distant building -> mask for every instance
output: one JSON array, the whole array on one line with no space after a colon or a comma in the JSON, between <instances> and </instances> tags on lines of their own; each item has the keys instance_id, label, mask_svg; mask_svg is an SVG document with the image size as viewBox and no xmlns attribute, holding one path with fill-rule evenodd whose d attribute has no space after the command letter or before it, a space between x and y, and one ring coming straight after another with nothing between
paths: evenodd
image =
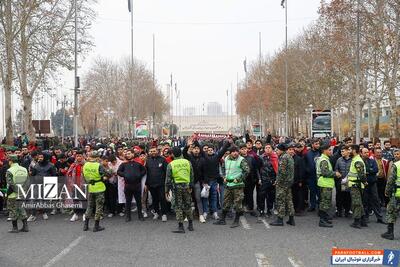
<instances>
[{"instance_id":1,"label":"distant building","mask_svg":"<svg viewBox=\"0 0 400 267\"><path fill-rule=\"evenodd\" d=\"M196 115L196 108L194 107L187 107L183 109L183 116L192 116Z\"/></svg>"},{"instance_id":2,"label":"distant building","mask_svg":"<svg viewBox=\"0 0 400 267\"><path fill-rule=\"evenodd\" d=\"M220 103L216 102L209 102L207 105L207 115L210 116L222 116L223 114L222 109L222 105Z\"/></svg>"}]
</instances>

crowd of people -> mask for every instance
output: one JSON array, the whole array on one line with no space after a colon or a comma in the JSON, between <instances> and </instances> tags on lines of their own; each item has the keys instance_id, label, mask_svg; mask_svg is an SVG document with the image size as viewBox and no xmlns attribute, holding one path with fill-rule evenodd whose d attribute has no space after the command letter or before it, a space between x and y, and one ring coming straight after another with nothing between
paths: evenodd
<instances>
[{"instance_id":1,"label":"crowd of people","mask_svg":"<svg viewBox=\"0 0 400 267\"><path fill-rule=\"evenodd\" d=\"M3 147L0 151L0 211L6 213L12 224L11 232L28 231L28 223L37 220L40 213L44 220L59 212L71 214L70 222L84 221L83 231L89 230L89 220L94 219L93 231L101 231L100 221L106 217L121 216L128 222L132 220L131 213L137 211L138 220L144 221L150 216L165 223L174 213L178 224L177 233L185 233L184 221L188 221L188 230L193 232L193 217L203 223L212 220L215 225L225 225L227 216L233 218L232 228L239 226L239 218L244 215L257 217L258 222L268 217L272 219L271 226L284 226L284 217L288 216L287 225L295 226L295 216L317 213L320 227L333 228L332 218L337 217L354 218L350 226L359 229L367 227L371 216L375 216L378 223L387 225L387 230L381 237L394 240L394 226L400 207L400 151L388 141L354 144L352 138L340 139L294 139L268 136L258 139L247 135L239 137L227 136L221 139L202 139L195 135L185 138L156 140L110 139L81 138L79 143L75 148L70 141L67 146L57 143L53 145L19 140L14 147ZM78 185L88 185L87 210L79 209L25 210L16 199L16 186L36 176L68 176ZM18 219L23 221L23 229L18 229Z\"/></svg>"}]
</instances>

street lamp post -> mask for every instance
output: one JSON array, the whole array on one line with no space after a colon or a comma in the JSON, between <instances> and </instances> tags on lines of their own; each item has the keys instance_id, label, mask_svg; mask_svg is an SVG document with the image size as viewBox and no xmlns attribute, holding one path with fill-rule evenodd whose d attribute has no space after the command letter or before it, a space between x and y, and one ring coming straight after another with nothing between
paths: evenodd
<instances>
[{"instance_id":1,"label":"street lamp post","mask_svg":"<svg viewBox=\"0 0 400 267\"><path fill-rule=\"evenodd\" d=\"M360 140L361 123L360 118L360 27L361 29L360 20L360 0L358 0L357 3L357 34L356 55L356 77L355 104L356 130L356 144L359 144Z\"/></svg>"},{"instance_id":2,"label":"street lamp post","mask_svg":"<svg viewBox=\"0 0 400 267\"><path fill-rule=\"evenodd\" d=\"M288 64L287 60L288 44L288 17L287 10L288 12L287 5L288 0L282 0L281 4L285 9L285 134L287 137L289 133L288 128Z\"/></svg>"},{"instance_id":3,"label":"street lamp post","mask_svg":"<svg viewBox=\"0 0 400 267\"><path fill-rule=\"evenodd\" d=\"M75 83L74 90L74 136L75 146L78 147L78 99L79 89L80 87L78 74L77 70L78 66L77 59L78 61L77 52L78 54L77 47L77 10L78 12L77 5L77 0L74 1L75 7L74 6L75 12L74 16L75 14L74 20L75 28L74 39L75 37L74 44L74 58L75 56L74 63L74 69L75 73L74 77L74 85Z\"/></svg>"}]
</instances>

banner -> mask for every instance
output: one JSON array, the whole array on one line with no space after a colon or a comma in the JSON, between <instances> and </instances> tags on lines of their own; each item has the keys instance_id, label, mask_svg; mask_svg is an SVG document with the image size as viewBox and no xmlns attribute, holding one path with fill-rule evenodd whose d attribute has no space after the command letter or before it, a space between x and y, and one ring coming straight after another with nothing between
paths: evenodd
<instances>
[{"instance_id":1,"label":"banner","mask_svg":"<svg viewBox=\"0 0 400 267\"><path fill-rule=\"evenodd\" d=\"M143 120L140 120L135 122L135 137L138 138L145 138L149 137L149 131L147 122Z\"/></svg>"}]
</instances>

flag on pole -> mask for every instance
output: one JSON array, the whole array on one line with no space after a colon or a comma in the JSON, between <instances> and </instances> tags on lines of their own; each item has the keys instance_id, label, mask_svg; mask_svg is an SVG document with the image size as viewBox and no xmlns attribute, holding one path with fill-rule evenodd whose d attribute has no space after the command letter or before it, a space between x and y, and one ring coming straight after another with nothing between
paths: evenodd
<instances>
[{"instance_id":1,"label":"flag on pole","mask_svg":"<svg viewBox=\"0 0 400 267\"><path fill-rule=\"evenodd\" d=\"M133 0L128 0L128 8L129 12L132 12L132 5L131 1Z\"/></svg>"},{"instance_id":2,"label":"flag on pole","mask_svg":"<svg viewBox=\"0 0 400 267\"><path fill-rule=\"evenodd\" d=\"M243 63L244 67L245 74L246 72L247 74L247 60L246 57Z\"/></svg>"},{"instance_id":3,"label":"flag on pole","mask_svg":"<svg viewBox=\"0 0 400 267\"><path fill-rule=\"evenodd\" d=\"M285 4L286 0L282 0L281 2L281 6L284 8L285 8Z\"/></svg>"}]
</instances>

